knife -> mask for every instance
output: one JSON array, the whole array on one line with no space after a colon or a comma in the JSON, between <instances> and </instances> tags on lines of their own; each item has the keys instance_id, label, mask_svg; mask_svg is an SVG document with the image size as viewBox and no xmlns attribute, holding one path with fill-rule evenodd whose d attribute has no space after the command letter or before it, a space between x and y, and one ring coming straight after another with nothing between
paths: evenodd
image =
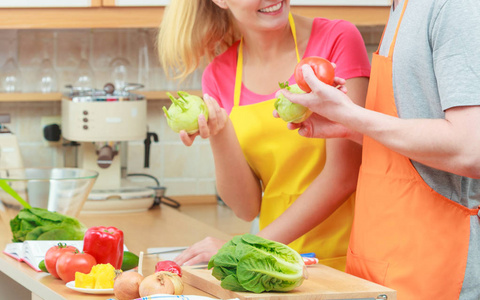
<instances>
[{"instance_id":1,"label":"knife","mask_svg":"<svg viewBox=\"0 0 480 300\"><path fill-rule=\"evenodd\" d=\"M164 250L161 250L155 251L155 248L151 249L147 249L147 253L143 254L145 255L162 254L166 253L179 252L184 250L188 248L189 247L175 247L173 248L168 248ZM149 252L149 250L151 250L154 252ZM157 249L159 249L158 247Z\"/></svg>"}]
</instances>

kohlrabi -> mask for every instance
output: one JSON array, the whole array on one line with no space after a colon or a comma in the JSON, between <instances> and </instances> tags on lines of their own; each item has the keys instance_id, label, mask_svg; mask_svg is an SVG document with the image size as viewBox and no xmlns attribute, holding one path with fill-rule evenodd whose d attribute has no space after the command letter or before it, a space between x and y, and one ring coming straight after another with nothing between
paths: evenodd
<instances>
[{"instance_id":1,"label":"kohlrabi","mask_svg":"<svg viewBox=\"0 0 480 300\"><path fill-rule=\"evenodd\" d=\"M175 98L174 96L167 92L167 96L172 100L172 104L169 108L163 107L169 127L177 133L184 129L189 134L193 134L197 132L199 128L198 125L198 116L203 113L208 122L208 109L202 98L194 95L188 94L187 92L179 91L177 93L180 98Z\"/></svg>"},{"instance_id":2,"label":"kohlrabi","mask_svg":"<svg viewBox=\"0 0 480 300\"><path fill-rule=\"evenodd\" d=\"M219 250L210 260L208 264L208 269L212 269L212 275L220 281L223 288L234 291L249 291L257 293L272 291L277 291L284 292L292 290L301 285L306 277L306 268L302 258L295 250L281 243L265 239L255 235L249 234L245 234L236 236L225 244Z\"/></svg>"},{"instance_id":3,"label":"kohlrabi","mask_svg":"<svg viewBox=\"0 0 480 300\"><path fill-rule=\"evenodd\" d=\"M300 123L304 121L311 115L311 111L307 108L302 105L290 102L283 94L280 94L275 101L274 106L279 115L281 119L287 122ZM289 86L287 81L286 83L279 83L280 88L288 90L293 93L304 93L304 91L300 89L298 85L296 84Z\"/></svg>"}]
</instances>

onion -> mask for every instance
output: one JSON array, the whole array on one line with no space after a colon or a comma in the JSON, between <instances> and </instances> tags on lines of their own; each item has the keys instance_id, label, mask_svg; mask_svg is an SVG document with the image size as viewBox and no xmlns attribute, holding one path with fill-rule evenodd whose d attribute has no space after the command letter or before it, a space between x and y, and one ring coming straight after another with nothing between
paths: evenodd
<instances>
[{"instance_id":1,"label":"onion","mask_svg":"<svg viewBox=\"0 0 480 300\"><path fill-rule=\"evenodd\" d=\"M160 294L181 295L184 288L182 280L178 275L170 272L164 271L160 271L148 276L144 278L139 287L139 293L140 297L145 297L156 294Z\"/></svg>"},{"instance_id":2,"label":"onion","mask_svg":"<svg viewBox=\"0 0 480 300\"><path fill-rule=\"evenodd\" d=\"M135 299L140 297L139 291L139 287L144 277L140 274L136 272L122 272L117 274L117 276L114 281L114 285L113 289L115 297L119 300L128 300Z\"/></svg>"}]
</instances>

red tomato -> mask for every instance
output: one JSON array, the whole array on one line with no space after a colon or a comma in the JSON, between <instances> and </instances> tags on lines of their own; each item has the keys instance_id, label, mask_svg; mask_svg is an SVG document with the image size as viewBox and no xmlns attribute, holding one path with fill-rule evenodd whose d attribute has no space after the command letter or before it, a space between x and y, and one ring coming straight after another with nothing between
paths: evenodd
<instances>
[{"instance_id":1,"label":"red tomato","mask_svg":"<svg viewBox=\"0 0 480 300\"><path fill-rule=\"evenodd\" d=\"M181 277L182 275L181 267L176 263L173 261L168 260L158 261L155 267L155 272L164 271L165 271L177 274L178 275Z\"/></svg>"},{"instance_id":2,"label":"red tomato","mask_svg":"<svg viewBox=\"0 0 480 300\"><path fill-rule=\"evenodd\" d=\"M77 251L79 250L75 247L70 245L68 246L64 243L58 243L57 245L52 247L46 252L44 260L47 271L56 278L60 278L57 273L56 269L56 265L58 257L64 253Z\"/></svg>"},{"instance_id":3,"label":"red tomato","mask_svg":"<svg viewBox=\"0 0 480 300\"><path fill-rule=\"evenodd\" d=\"M96 265L96 261L94 257L90 254L76 251L77 252L67 252L63 254L59 257L57 261L56 270L59 276L63 281L68 282L75 280L75 272L79 272L87 274L89 273L94 265Z\"/></svg>"},{"instance_id":4,"label":"red tomato","mask_svg":"<svg viewBox=\"0 0 480 300\"><path fill-rule=\"evenodd\" d=\"M294 72L295 81L302 90L308 93L312 91L306 82L305 82L302 71L301 66L307 64L311 66L317 78L321 81L329 85L333 85L334 82L335 72L333 65L327 60L321 57L311 56L312 57L307 57L301 60L297 65Z\"/></svg>"}]
</instances>

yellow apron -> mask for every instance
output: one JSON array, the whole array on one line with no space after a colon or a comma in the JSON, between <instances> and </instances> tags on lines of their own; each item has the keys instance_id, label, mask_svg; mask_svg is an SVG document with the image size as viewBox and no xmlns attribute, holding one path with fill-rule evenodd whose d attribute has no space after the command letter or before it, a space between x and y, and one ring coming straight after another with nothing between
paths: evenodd
<instances>
[{"instance_id":1,"label":"yellow apron","mask_svg":"<svg viewBox=\"0 0 480 300\"><path fill-rule=\"evenodd\" d=\"M234 104L230 116L244 154L249 164L262 183L263 195L259 219L261 230L282 214L307 188L323 169L326 158L324 139L311 139L300 136L296 131L288 130L285 121L272 117L274 99L250 105L239 106L242 83L243 53L243 39L239 45L234 98ZM343 271L345 267L346 255L353 217L354 201L354 194L329 217L323 222L304 235L288 245L300 253L314 252L319 259L321 263ZM300 60L296 39L295 26L292 15L289 19L296 46L297 60Z\"/></svg>"}]
</instances>

